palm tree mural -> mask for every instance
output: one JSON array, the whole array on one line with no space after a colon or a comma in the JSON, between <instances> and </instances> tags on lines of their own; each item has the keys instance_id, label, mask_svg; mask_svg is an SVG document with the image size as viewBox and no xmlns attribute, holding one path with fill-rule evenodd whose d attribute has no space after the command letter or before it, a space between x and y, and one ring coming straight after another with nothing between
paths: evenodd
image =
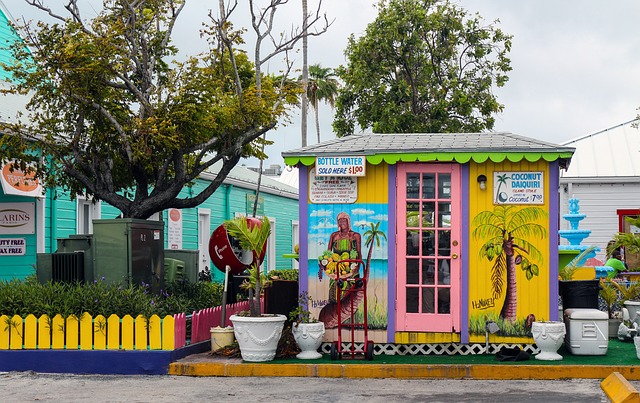
<instances>
[{"instance_id":1,"label":"palm tree mural","mask_svg":"<svg viewBox=\"0 0 640 403\"><path fill-rule=\"evenodd\" d=\"M318 142L320 142L319 111L318 112L319 102L323 101L333 109L335 106L335 101L338 91L339 84L333 69L323 67L319 64L314 64L309 67L309 79L307 87L307 95L309 103L314 110L315 116L315 122Z\"/></svg>"},{"instance_id":2,"label":"palm tree mural","mask_svg":"<svg viewBox=\"0 0 640 403\"><path fill-rule=\"evenodd\" d=\"M381 247L381 239L387 240L386 234L379 230L381 222L374 224L369 222L370 228L364 233L365 239L365 246L369 246L363 276L366 284L369 277L373 246ZM335 328L338 324L338 311L336 301L328 304L322 308L318 317L320 322L324 322L326 328ZM351 306L358 307L364 298L363 292L354 292L347 294L341 302L341 317L343 321L351 317ZM356 280L354 287L363 287Z\"/></svg>"},{"instance_id":3,"label":"palm tree mural","mask_svg":"<svg viewBox=\"0 0 640 403\"><path fill-rule=\"evenodd\" d=\"M526 207L498 205L491 211L484 211L475 216L472 222L474 229L472 234L475 240L485 240L479 251L481 259L485 257L493 263L491 274L492 292L495 300L501 295L505 285L504 280L506 275L506 296L500 315L504 319L512 322L516 320L517 300L516 266L520 265L525 272L528 280L539 274L539 266L535 262L543 263L543 254L528 240L532 237L543 239L547 236L545 227L535 222L548 216L544 209L537 207Z\"/></svg>"}]
</instances>

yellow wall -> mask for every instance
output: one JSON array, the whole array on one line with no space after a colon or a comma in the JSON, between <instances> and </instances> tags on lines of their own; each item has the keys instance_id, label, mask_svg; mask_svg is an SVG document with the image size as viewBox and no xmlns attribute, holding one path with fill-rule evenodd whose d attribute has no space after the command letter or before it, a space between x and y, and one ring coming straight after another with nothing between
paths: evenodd
<instances>
[{"instance_id":1,"label":"yellow wall","mask_svg":"<svg viewBox=\"0 0 640 403\"><path fill-rule=\"evenodd\" d=\"M384 163L376 165L374 165L367 163L366 166L365 176L361 177L357 177L358 189L358 195L355 203L388 203L388 165ZM307 188L307 202L312 205ZM310 171L316 167L314 165L306 168Z\"/></svg>"},{"instance_id":2,"label":"yellow wall","mask_svg":"<svg viewBox=\"0 0 640 403\"><path fill-rule=\"evenodd\" d=\"M396 231L388 228L389 214L388 202L389 198L388 189L388 165L384 163L377 165L366 164L366 176L357 177L357 199L352 203L312 203L307 192L308 202L308 232L307 236L308 264L308 279L307 288L310 296L313 300L310 309L312 316L325 320L329 312L331 317L338 310L333 310L335 303L329 300L331 283L329 277L323 273L318 263L318 257L329 247L328 243L331 233L337 230L337 215L343 211L350 216L352 230L361 235L361 248L362 260L366 263L370 247L372 248L369 277L367 284L367 308L369 331L369 339L379 342L386 342L386 330L388 323L388 245L389 231ZM378 225L378 230L384 233L385 237L379 237L380 244L366 245L367 233L370 229L371 224ZM324 339L328 341L335 340L335 330L325 322L327 330ZM360 275L364 275L364 266L360 271Z\"/></svg>"},{"instance_id":3,"label":"yellow wall","mask_svg":"<svg viewBox=\"0 0 640 403\"><path fill-rule=\"evenodd\" d=\"M546 216L536 221L545 228L546 236L542 238L535 236L525 238L541 252L543 258L539 261L531 261L539 266L539 274L528 279L521 265L516 265L517 303L516 323L523 322L531 313L538 320L548 319L549 305L549 266L550 260L549 243L558 236L549 232L550 178L549 167L547 161L529 162L525 160L517 163L506 161L499 163L488 161L482 164L470 163L469 226L469 305L471 337L474 341L473 321L484 329L485 319L493 320L499 316L505 300L507 287L506 270L500 279L503 283L501 292L495 299L493 293L492 269L495 263L480 255L480 250L487 240L474 238L473 218L482 211L494 211L493 197L494 191L493 174L497 171L516 171L531 172L542 171L544 175L544 204L526 205L517 205L517 210L528 207L539 207L546 210ZM514 331L513 337L526 336L517 326L513 330L505 329L511 325L498 321L503 331ZM482 173L488 178L486 190L482 191L477 184L476 179ZM481 338L484 340L484 333Z\"/></svg>"}]
</instances>

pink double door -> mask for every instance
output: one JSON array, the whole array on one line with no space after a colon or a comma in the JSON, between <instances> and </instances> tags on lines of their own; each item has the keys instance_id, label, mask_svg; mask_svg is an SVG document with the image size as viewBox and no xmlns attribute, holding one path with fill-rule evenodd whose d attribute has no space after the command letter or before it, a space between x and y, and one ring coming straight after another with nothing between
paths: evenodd
<instances>
[{"instance_id":1,"label":"pink double door","mask_svg":"<svg viewBox=\"0 0 640 403\"><path fill-rule=\"evenodd\" d=\"M460 301L461 261L459 257L461 248L460 241L461 237L460 168L459 164L443 164L410 163L397 165L397 246L396 257L397 289L397 315L396 322L398 331L439 332L460 332Z\"/></svg>"}]
</instances>

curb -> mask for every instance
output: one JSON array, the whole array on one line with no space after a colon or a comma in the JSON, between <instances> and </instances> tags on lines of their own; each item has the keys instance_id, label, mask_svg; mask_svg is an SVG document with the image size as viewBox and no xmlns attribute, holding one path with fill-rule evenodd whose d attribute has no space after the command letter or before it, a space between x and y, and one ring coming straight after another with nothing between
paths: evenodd
<instances>
[{"instance_id":1,"label":"curb","mask_svg":"<svg viewBox=\"0 0 640 403\"><path fill-rule=\"evenodd\" d=\"M552 371L549 366L536 365L441 365L403 364L289 364L267 364L238 362L192 363L175 362L169 365L168 375L232 377L313 377L336 378L364 378L443 379L512 380L604 379L610 376L613 372L634 381L640 381L640 372L636 366L597 366L593 365L577 366L554 366ZM606 387L613 390L622 388L611 385Z\"/></svg>"},{"instance_id":2,"label":"curb","mask_svg":"<svg viewBox=\"0 0 640 403\"><path fill-rule=\"evenodd\" d=\"M601 382L600 386L612 403L617 403L636 402L640 401L640 393L618 372L613 372Z\"/></svg>"}]
</instances>

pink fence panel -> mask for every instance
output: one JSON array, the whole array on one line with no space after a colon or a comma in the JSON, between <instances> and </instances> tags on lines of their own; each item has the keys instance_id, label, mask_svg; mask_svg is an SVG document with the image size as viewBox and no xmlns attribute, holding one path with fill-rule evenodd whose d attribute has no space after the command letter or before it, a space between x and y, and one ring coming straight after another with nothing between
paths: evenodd
<instances>
[{"instance_id":1,"label":"pink fence panel","mask_svg":"<svg viewBox=\"0 0 640 403\"><path fill-rule=\"evenodd\" d=\"M186 346L186 313L182 313L174 315L174 319L175 323L174 330L175 349L181 348Z\"/></svg>"},{"instance_id":2,"label":"pink fence panel","mask_svg":"<svg viewBox=\"0 0 640 403\"><path fill-rule=\"evenodd\" d=\"M191 339L191 343L195 343L203 341L210 340L211 336L210 329L213 327L220 326L221 324L222 307L218 306L213 308L207 308L193 313L192 318ZM242 301L237 303L227 305L226 310L226 315L225 326L233 326L229 318L230 316L249 309L249 301ZM261 306L264 306L264 300L261 298Z\"/></svg>"}]
</instances>

